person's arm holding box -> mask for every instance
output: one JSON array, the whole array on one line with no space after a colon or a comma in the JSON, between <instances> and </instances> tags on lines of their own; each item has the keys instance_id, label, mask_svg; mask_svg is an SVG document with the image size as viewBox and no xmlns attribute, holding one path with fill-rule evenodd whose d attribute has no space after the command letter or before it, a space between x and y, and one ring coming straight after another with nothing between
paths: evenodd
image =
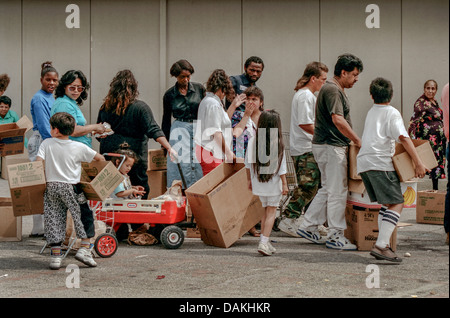
<instances>
[{"instance_id":1,"label":"person's arm holding box","mask_svg":"<svg viewBox=\"0 0 450 318\"><path fill-rule=\"evenodd\" d=\"M415 177L423 178L425 176L426 172L430 172L430 169L426 168L422 161L418 155L414 145L409 137L406 137L402 135L399 138L399 139L401 143L409 155L410 155L413 162L415 166L415 170L416 174Z\"/></svg>"},{"instance_id":2,"label":"person's arm holding box","mask_svg":"<svg viewBox=\"0 0 450 318\"><path fill-rule=\"evenodd\" d=\"M102 155L98 153L97 152L93 159L93 161L106 161L105 157Z\"/></svg>"}]
</instances>

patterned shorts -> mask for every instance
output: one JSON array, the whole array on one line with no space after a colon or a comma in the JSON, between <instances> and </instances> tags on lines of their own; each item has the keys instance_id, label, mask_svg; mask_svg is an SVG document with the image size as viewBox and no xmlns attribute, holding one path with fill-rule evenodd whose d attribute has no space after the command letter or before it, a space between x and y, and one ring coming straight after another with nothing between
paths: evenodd
<instances>
[{"instance_id":1,"label":"patterned shorts","mask_svg":"<svg viewBox=\"0 0 450 318\"><path fill-rule=\"evenodd\" d=\"M82 222L81 221L81 215L78 197L75 193L72 184L57 182L48 182L44 195L44 227L47 243L52 246L59 245L65 240L66 228L67 210L69 210L72 216L77 237L83 239L87 238L87 236Z\"/></svg>"}]
</instances>

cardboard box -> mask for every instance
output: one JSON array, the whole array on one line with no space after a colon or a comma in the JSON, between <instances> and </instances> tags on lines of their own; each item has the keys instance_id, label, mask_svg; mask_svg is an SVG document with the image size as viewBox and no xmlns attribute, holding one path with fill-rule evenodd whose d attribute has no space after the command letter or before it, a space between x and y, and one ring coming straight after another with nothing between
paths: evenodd
<instances>
[{"instance_id":1,"label":"cardboard box","mask_svg":"<svg viewBox=\"0 0 450 318\"><path fill-rule=\"evenodd\" d=\"M366 208L349 204L347 204L345 213L347 228L344 233L344 234L352 243L356 245L359 251L370 251L372 248L378 237L378 217L379 209ZM391 237L390 244L393 251L396 251L397 239L397 229L395 229Z\"/></svg>"},{"instance_id":2,"label":"cardboard box","mask_svg":"<svg viewBox=\"0 0 450 318\"><path fill-rule=\"evenodd\" d=\"M158 170L166 170L167 168L167 158L163 149L151 149L149 150L148 151L148 169L149 171Z\"/></svg>"},{"instance_id":3,"label":"cardboard box","mask_svg":"<svg viewBox=\"0 0 450 318\"><path fill-rule=\"evenodd\" d=\"M0 146L0 156L7 156L11 155L20 154L24 152L24 144L26 128L21 128L15 123L10 123L8 124L4 124L0 125Z\"/></svg>"},{"instance_id":4,"label":"cardboard box","mask_svg":"<svg viewBox=\"0 0 450 318\"><path fill-rule=\"evenodd\" d=\"M228 248L260 221L264 213L264 209L261 204L259 197L254 195L247 187L247 179L246 170L243 164L234 164L223 163L217 167L186 190L187 199L201 234L201 238L205 244L220 247Z\"/></svg>"},{"instance_id":5,"label":"cardboard box","mask_svg":"<svg viewBox=\"0 0 450 318\"><path fill-rule=\"evenodd\" d=\"M393 163L398 175L401 182L407 181L415 177L415 166L411 158L404 148L402 144L397 143L395 153L393 157ZM431 169L436 168L438 164L433 152L430 144L428 140L411 139L415 147L419 157L420 157L426 167L431 170Z\"/></svg>"},{"instance_id":6,"label":"cardboard box","mask_svg":"<svg viewBox=\"0 0 450 318\"><path fill-rule=\"evenodd\" d=\"M94 161L90 163L82 162L82 170L80 184L83 192L88 200L102 201L109 197L111 193L116 189L123 180L123 176L114 165L111 161Z\"/></svg>"},{"instance_id":7,"label":"cardboard box","mask_svg":"<svg viewBox=\"0 0 450 318\"><path fill-rule=\"evenodd\" d=\"M363 207L375 209L380 209L381 205L377 202L371 202L362 180L361 181L349 179L348 182L348 196L347 200L349 204L351 204ZM414 179L410 181L400 183L401 189L404 199L404 208L415 208L417 200L417 183Z\"/></svg>"},{"instance_id":8,"label":"cardboard box","mask_svg":"<svg viewBox=\"0 0 450 318\"><path fill-rule=\"evenodd\" d=\"M443 225L444 221L445 207L445 201L446 191L427 190L429 191L418 191L418 197L416 211L416 223L434 224Z\"/></svg>"},{"instance_id":9,"label":"cardboard box","mask_svg":"<svg viewBox=\"0 0 450 318\"><path fill-rule=\"evenodd\" d=\"M44 206L43 197L46 186L45 176L43 162L41 161L37 161L33 162L23 163L7 166L8 174L8 178L14 214L16 216L20 216L36 214L42 214Z\"/></svg>"},{"instance_id":10,"label":"cardboard box","mask_svg":"<svg viewBox=\"0 0 450 318\"><path fill-rule=\"evenodd\" d=\"M8 180L7 166L10 165L16 164L29 162L28 152L25 148L24 153L20 154L3 157L1 157L1 178Z\"/></svg>"},{"instance_id":11,"label":"cardboard box","mask_svg":"<svg viewBox=\"0 0 450 318\"><path fill-rule=\"evenodd\" d=\"M23 116L15 123L4 124L0 125L0 145L2 145L0 148L0 157L8 156L18 154L24 153L24 146L25 136L26 132L33 128L33 123L29 120L27 116Z\"/></svg>"},{"instance_id":12,"label":"cardboard box","mask_svg":"<svg viewBox=\"0 0 450 318\"><path fill-rule=\"evenodd\" d=\"M152 199L164 194L167 190L167 170L150 170L152 171L147 171L148 180L148 184L150 188L148 199Z\"/></svg>"},{"instance_id":13,"label":"cardboard box","mask_svg":"<svg viewBox=\"0 0 450 318\"><path fill-rule=\"evenodd\" d=\"M0 242L7 241L21 241L22 237L22 217L15 217L14 215L11 198L0 198Z\"/></svg>"},{"instance_id":14,"label":"cardboard box","mask_svg":"<svg viewBox=\"0 0 450 318\"><path fill-rule=\"evenodd\" d=\"M348 177L349 179L358 180L362 180L360 176L357 173L357 157L360 148L351 143L348 148Z\"/></svg>"}]
</instances>

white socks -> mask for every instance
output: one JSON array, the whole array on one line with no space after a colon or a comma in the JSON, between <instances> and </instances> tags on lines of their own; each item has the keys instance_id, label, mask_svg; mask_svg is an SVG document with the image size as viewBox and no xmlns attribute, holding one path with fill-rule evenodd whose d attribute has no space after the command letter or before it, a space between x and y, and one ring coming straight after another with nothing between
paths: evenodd
<instances>
[{"instance_id":1,"label":"white socks","mask_svg":"<svg viewBox=\"0 0 450 318\"><path fill-rule=\"evenodd\" d=\"M383 248L390 246L390 239L393 232L400 218L400 214L394 211L390 210L386 210L381 220L380 225L378 238L376 244L378 247Z\"/></svg>"},{"instance_id":2,"label":"white socks","mask_svg":"<svg viewBox=\"0 0 450 318\"><path fill-rule=\"evenodd\" d=\"M379 210L378 221L378 228L380 231L381 227L381 224L384 214L387 209L387 207L382 205L380 211Z\"/></svg>"},{"instance_id":3,"label":"white socks","mask_svg":"<svg viewBox=\"0 0 450 318\"><path fill-rule=\"evenodd\" d=\"M269 241L269 237L265 237L264 235L260 234L260 242L264 244L267 244Z\"/></svg>"}]
</instances>

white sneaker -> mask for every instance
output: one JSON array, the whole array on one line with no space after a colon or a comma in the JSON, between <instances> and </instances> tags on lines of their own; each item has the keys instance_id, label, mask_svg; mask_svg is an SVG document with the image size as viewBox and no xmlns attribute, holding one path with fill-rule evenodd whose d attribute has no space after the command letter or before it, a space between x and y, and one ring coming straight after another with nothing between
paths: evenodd
<instances>
[{"instance_id":1,"label":"white sneaker","mask_svg":"<svg viewBox=\"0 0 450 318\"><path fill-rule=\"evenodd\" d=\"M61 269L60 268L62 263L63 257L61 256L51 256L51 260L49 265L50 269L55 270Z\"/></svg>"},{"instance_id":2,"label":"white sneaker","mask_svg":"<svg viewBox=\"0 0 450 318\"><path fill-rule=\"evenodd\" d=\"M91 251L81 246L75 256L75 259L81 262L90 267L96 267L97 265L97 263L93 260L92 256Z\"/></svg>"},{"instance_id":3,"label":"white sneaker","mask_svg":"<svg viewBox=\"0 0 450 318\"><path fill-rule=\"evenodd\" d=\"M322 245L326 244L326 239L322 236L318 230L313 232L298 228L297 233L300 237L304 238L316 244Z\"/></svg>"},{"instance_id":4,"label":"white sneaker","mask_svg":"<svg viewBox=\"0 0 450 318\"><path fill-rule=\"evenodd\" d=\"M296 231L297 231L298 226L296 222L296 219L286 218L287 217L283 218L282 219L278 224L278 228L285 233L293 237L300 237L302 236L298 235Z\"/></svg>"},{"instance_id":5,"label":"white sneaker","mask_svg":"<svg viewBox=\"0 0 450 318\"><path fill-rule=\"evenodd\" d=\"M357 246L353 244L346 238L342 232L338 231L330 236L328 239L327 237L326 246L328 248L340 250L357 250Z\"/></svg>"},{"instance_id":6,"label":"white sneaker","mask_svg":"<svg viewBox=\"0 0 450 318\"><path fill-rule=\"evenodd\" d=\"M276 253L276 248L274 247L273 246L270 241L267 243L267 244L269 248L269 249L273 254Z\"/></svg>"},{"instance_id":7,"label":"white sneaker","mask_svg":"<svg viewBox=\"0 0 450 318\"><path fill-rule=\"evenodd\" d=\"M272 251L270 249L269 244L265 244L260 242L258 246L258 252L263 255L266 256L270 256L272 255Z\"/></svg>"}]
</instances>

